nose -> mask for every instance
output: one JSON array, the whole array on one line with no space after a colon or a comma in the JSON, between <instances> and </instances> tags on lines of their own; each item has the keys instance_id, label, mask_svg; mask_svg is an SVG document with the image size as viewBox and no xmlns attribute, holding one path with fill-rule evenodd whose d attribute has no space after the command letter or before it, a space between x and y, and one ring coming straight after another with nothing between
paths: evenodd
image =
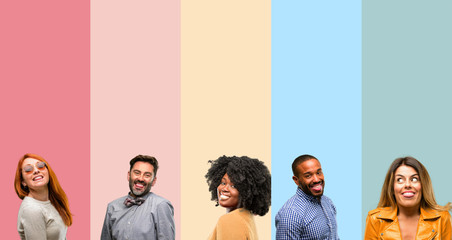
<instances>
[{"instance_id":1,"label":"nose","mask_svg":"<svg viewBox=\"0 0 452 240\"><path fill-rule=\"evenodd\" d=\"M227 192L229 192L229 186L230 188L229 184L227 184L222 187L222 191Z\"/></svg>"},{"instance_id":2,"label":"nose","mask_svg":"<svg viewBox=\"0 0 452 240\"><path fill-rule=\"evenodd\" d=\"M144 181L144 174L141 174L137 177L139 181Z\"/></svg>"},{"instance_id":3,"label":"nose","mask_svg":"<svg viewBox=\"0 0 452 240\"><path fill-rule=\"evenodd\" d=\"M315 182L319 182L320 179L319 178L315 173L313 176L313 181Z\"/></svg>"},{"instance_id":4,"label":"nose","mask_svg":"<svg viewBox=\"0 0 452 240\"><path fill-rule=\"evenodd\" d=\"M33 174L36 174L40 172L40 170L35 166L33 166Z\"/></svg>"},{"instance_id":5,"label":"nose","mask_svg":"<svg viewBox=\"0 0 452 240\"><path fill-rule=\"evenodd\" d=\"M405 181L405 188L410 188L412 184L410 180L406 180L408 181Z\"/></svg>"}]
</instances>

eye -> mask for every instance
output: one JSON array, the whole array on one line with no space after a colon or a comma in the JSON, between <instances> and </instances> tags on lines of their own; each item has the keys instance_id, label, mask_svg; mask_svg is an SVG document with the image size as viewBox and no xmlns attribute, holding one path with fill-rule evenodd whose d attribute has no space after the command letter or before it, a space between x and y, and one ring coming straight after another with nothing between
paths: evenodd
<instances>
[{"instance_id":1,"label":"eye","mask_svg":"<svg viewBox=\"0 0 452 240\"><path fill-rule=\"evenodd\" d=\"M414 182L418 182L420 180L416 177L413 177L411 181Z\"/></svg>"},{"instance_id":2,"label":"eye","mask_svg":"<svg viewBox=\"0 0 452 240\"><path fill-rule=\"evenodd\" d=\"M134 171L135 176L136 175L140 175L141 172L139 171Z\"/></svg>"},{"instance_id":3,"label":"eye","mask_svg":"<svg viewBox=\"0 0 452 240\"><path fill-rule=\"evenodd\" d=\"M398 183L402 183L405 181L401 178L397 178L396 180Z\"/></svg>"},{"instance_id":4,"label":"eye","mask_svg":"<svg viewBox=\"0 0 452 240\"><path fill-rule=\"evenodd\" d=\"M312 177L312 175L309 174L304 176L306 177L304 178L308 179Z\"/></svg>"},{"instance_id":5,"label":"eye","mask_svg":"<svg viewBox=\"0 0 452 240\"><path fill-rule=\"evenodd\" d=\"M25 165L27 166L23 167L23 170L27 173L31 172L32 170L33 172L33 166L29 165Z\"/></svg>"},{"instance_id":6,"label":"eye","mask_svg":"<svg viewBox=\"0 0 452 240\"><path fill-rule=\"evenodd\" d=\"M231 188L235 188L235 185L230 185Z\"/></svg>"},{"instance_id":7,"label":"eye","mask_svg":"<svg viewBox=\"0 0 452 240\"><path fill-rule=\"evenodd\" d=\"M148 173L146 174L145 175L146 178L151 178L152 176L152 174Z\"/></svg>"},{"instance_id":8,"label":"eye","mask_svg":"<svg viewBox=\"0 0 452 240\"><path fill-rule=\"evenodd\" d=\"M37 168L42 169L46 166L45 162L39 162L36 164Z\"/></svg>"}]
</instances>

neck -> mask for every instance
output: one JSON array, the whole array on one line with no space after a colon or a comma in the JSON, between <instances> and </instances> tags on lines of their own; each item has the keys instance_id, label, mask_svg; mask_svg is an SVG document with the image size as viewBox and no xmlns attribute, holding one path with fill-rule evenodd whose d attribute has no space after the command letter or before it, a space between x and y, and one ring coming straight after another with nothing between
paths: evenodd
<instances>
[{"instance_id":1,"label":"neck","mask_svg":"<svg viewBox=\"0 0 452 240\"><path fill-rule=\"evenodd\" d=\"M235 208L226 208L226 212L228 213L233 211L237 209L237 207L233 207Z\"/></svg>"},{"instance_id":2,"label":"neck","mask_svg":"<svg viewBox=\"0 0 452 240\"><path fill-rule=\"evenodd\" d=\"M419 217L420 215L420 206L412 207L406 207L398 206L398 217L407 218Z\"/></svg>"},{"instance_id":3,"label":"neck","mask_svg":"<svg viewBox=\"0 0 452 240\"><path fill-rule=\"evenodd\" d=\"M309 196L311 196L319 202L321 202L321 197L323 194L319 196L313 196L311 192L307 191L306 192L303 188L299 186L298 188L303 191L303 193Z\"/></svg>"},{"instance_id":4,"label":"neck","mask_svg":"<svg viewBox=\"0 0 452 240\"><path fill-rule=\"evenodd\" d=\"M37 190L30 189L30 191L28 195L28 197L31 197L37 200L42 201L48 201L49 199L48 189L46 186L45 188Z\"/></svg>"}]
</instances>

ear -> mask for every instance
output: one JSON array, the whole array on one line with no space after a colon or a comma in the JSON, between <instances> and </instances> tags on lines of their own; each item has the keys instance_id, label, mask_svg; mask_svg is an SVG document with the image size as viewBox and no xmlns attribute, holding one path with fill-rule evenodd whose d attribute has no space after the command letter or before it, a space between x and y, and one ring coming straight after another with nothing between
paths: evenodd
<instances>
[{"instance_id":1,"label":"ear","mask_svg":"<svg viewBox=\"0 0 452 240\"><path fill-rule=\"evenodd\" d=\"M23 187L26 187L26 184L23 180L22 183Z\"/></svg>"},{"instance_id":2,"label":"ear","mask_svg":"<svg viewBox=\"0 0 452 240\"><path fill-rule=\"evenodd\" d=\"M127 181L130 181L130 171L128 171L127 176Z\"/></svg>"},{"instance_id":3,"label":"ear","mask_svg":"<svg viewBox=\"0 0 452 240\"><path fill-rule=\"evenodd\" d=\"M292 178L294 182L298 187L299 185L299 180L298 182L299 178L295 176L292 177Z\"/></svg>"},{"instance_id":4,"label":"ear","mask_svg":"<svg viewBox=\"0 0 452 240\"><path fill-rule=\"evenodd\" d=\"M151 184L152 188L154 186L157 180L157 176L156 178L155 176Z\"/></svg>"}]
</instances>

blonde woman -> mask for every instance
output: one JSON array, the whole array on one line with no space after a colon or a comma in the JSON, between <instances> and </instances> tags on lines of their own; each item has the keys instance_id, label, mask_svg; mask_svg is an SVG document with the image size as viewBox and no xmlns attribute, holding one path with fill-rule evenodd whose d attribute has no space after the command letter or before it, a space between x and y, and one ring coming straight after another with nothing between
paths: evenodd
<instances>
[{"instance_id":1,"label":"blonde woman","mask_svg":"<svg viewBox=\"0 0 452 240\"><path fill-rule=\"evenodd\" d=\"M434 239L451 240L451 223L449 211L452 208L450 202L445 206L441 206L436 203L430 178L426 169L419 161L412 157L403 157L395 160L391 165L386 175L382 190L378 208L369 212L366 221L365 240L380 239L390 239L415 240Z\"/></svg>"}]
</instances>

